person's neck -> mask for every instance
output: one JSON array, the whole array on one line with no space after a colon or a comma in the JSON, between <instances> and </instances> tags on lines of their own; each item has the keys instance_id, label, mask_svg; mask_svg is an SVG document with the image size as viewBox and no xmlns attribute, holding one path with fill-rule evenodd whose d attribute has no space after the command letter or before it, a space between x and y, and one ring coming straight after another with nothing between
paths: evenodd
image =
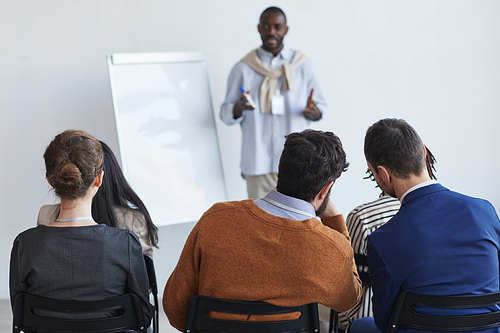
<instances>
[{"instance_id":1,"label":"person's neck","mask_svg":"<svg viewBox=\"0 0 500 333\"><path fill-rule=\"evenodd\" d=\"M397 198L400 199L404 193L413 187L417 185L431 180L431 179L427 173L428 172L422 172L422 174L417 176L418 175L412 175L407 179L397 178L397 180L395 183L394 188Z\"/></svg>"},{"instance_id":2,"label":"person's neck","mask_svg":"<svg viewBox=\"0 0 500 333\"><path fill-rule=\"evenodd\" d=\"M262 45L262 47L264 50L273 54L273 57L276 57L282 50L284 46L285 45L280 45L282 46L278 49L269 50L267 49Z\"/></svg>"},{"instance_id":3,"label":"person's neck","mask_svg":"<svg viewBox=\"0 0 500 333\"><path fill-rule=\"evenodd\" d=\"M91 212L92 196L87 194L86 196L79 198L74 199L70 198L61 198L60 212L57 219L66 221L56 221L50 226L58 226L62 227L79 226L92 225L97 224L93 221ZM87 217L90 219L80 220L70 220L73 218L81 218L83 217Z\"/></svg>"}]
</instances>

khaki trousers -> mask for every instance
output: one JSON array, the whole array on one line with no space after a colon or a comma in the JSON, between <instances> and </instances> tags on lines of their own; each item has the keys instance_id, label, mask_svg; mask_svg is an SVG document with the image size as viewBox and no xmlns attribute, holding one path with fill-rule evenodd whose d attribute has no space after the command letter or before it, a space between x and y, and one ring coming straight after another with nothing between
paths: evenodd
<instances>
[{"instance_id":1,"label":"khaki trousers","mask_svg":"<svg viewBox=\"0 0 500 333\"><path fill-rule=\"evenodd\" d=\"M277 179L278 173L271 173L269 174L260 175L254 176L250 176L244 175L247 182L247 187L248 197L255 200L260 199L266 195L271 190L276 190Z\"/></svg>"}]
</instances>

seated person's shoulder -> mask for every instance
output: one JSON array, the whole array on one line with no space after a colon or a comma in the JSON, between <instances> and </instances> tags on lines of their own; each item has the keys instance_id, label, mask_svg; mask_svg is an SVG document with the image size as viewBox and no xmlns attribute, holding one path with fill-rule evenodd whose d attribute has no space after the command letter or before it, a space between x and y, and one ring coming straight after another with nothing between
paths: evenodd
<instances>
[{"instance_id":1,"label":"seated person's shoulder","mask_svg":"<svg viewBox=\"0 0 500 333\"><path fill-rule=\"evenodd\" d=\"M216 203L206 211L203 215L203 216L207 216L212 214L229 213L232 211L236 211L245 210L249 209L252 204L253 206L253 200L251 199L246 199L248 200L222 202Z\"/></svg>"},{"instance_id":2,"label":"seated person's shoulder","mask_svg":"<svg viewBox=\"0 0 500 333\"><path fill-rule=\"evenodd\" d=\"M21 242L26 242L31 243L31 239L35 240L39 238L38 234L39 230L39 228L34 227L23 231L17 235L17 236L14 240L14 245Z\"/></svg>"},{"instance_id":3,"label":"seated person's shoulder","mask_svg":"<svg viewBox=\"0 0 500 333\"><path fill-rule=\"evenodd\" d=\"M59 214L60 210L60 204L53 204L51 205L43 205L40 209L38 214L37 225L49 225L53 223L57 218Z\"/></svg>"},{"instance_id":4,"label":"seated person's shoulder","mask_svg":"<svg viewBox=\"0 0 500 333\"><path fill-rule=\"evenodd\" d=\"M111 227L104 224L100 224L101 227L104 228L104 232L110 237L114 237L129 238L131 237L135 239L137 237L134 232L129 229L124 229L116 227Z\"/></svg>"},{"instance_id":5,"label":"seated person's shoulder","mask_svg":"<svg viewBox=\"0 0 500 333\"><path fill-rule=\"evenodd\" d=\"M137 248L142 253L141 245L138 237L135 233L128 229L124 229L113 227L108 226L104 224L101 224L93 230L100 230L100 237L95 234L97 236L95 240L96 242L101 244L105 248L112 249L112 252L119 253L124 251L128 253L131 248Z\"/></svg>"},{"instance_id":6,"label":"seated person's shoulder","mask_svg":"<svg viewBox=\"0 0 500 333\"><path fill-rule=\"evenodd\" d=\"M122 229L141 230L146 228L146 222L145 218L143 214L139 209L130 207L114 206L114 210L116 218L117 226Z\"/></svg>"},{"instance_id":7,"label":"seated person's shoulder","mask_svg":"<svg viewBox=\"0 0 500 333\"><path fill-rule=\"evenodd\" d=\"M319 234L321 238L320 242L322 246L325 245L324 241L328 241L334 248L339 248L343 252L348 253L352 252L352 250L350 242L343 233L342 229L338 230L337 231L336 224L345 224L344 215L340 214L332 217L329 217L327 222L322 219L325 223L328 223L328 225L323 224L319 219L317 224L313 219L312 221L315 223L314 229L318 235Z\"/></svg>"}]
</instances>

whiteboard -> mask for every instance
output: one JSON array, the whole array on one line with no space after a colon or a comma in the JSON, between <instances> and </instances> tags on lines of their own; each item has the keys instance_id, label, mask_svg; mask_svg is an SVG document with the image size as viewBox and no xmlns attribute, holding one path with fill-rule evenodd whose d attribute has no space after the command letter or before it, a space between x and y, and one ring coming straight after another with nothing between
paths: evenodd
<instances>
[{"instance_id":1,"label":"whiteboard","mask_svg":"<svg viewBox=\"0 0 500 333\"><path fill-rule=\"evenodd\" d=\"M193 52L170 52L166 53L121 53L107 56L111 90L123 172L132 187L143 201L150 213L153 221L157 226L197 221L206 210L213 204L227 199L207 73L205 57L203 53Z\"/></svg>"}]
</instances>

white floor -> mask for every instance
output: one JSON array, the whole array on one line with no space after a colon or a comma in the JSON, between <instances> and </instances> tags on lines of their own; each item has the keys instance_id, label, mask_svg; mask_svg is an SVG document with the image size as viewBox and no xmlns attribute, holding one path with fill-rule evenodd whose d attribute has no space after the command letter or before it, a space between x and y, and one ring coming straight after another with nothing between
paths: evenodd
<instances>
[{"instance_id":1,"label":"white floor","mask_svg":"<svg viewBox=\"0 0 500 333\"><path fill-rule=\"evenodd\" d=\"M11 333L12 331L12 314L9 300L2 299L1 301L0 299L0 333Z\"/></svg>"},{"instance_id":2,"label":"white floor","mask_svg":"<svg viewBox=\"0 0 500 333\"><path fill-rule=\"evenodd\" d=\"M12 333L12 313L9 300L2 299L0 302L0 333ZM168 320L165 315L161 308L159 321L160 325L159 331L162 333L171 333L180 332L175 329L169 325ZM161 299L160 302L161 304Z\"/></svg>"}]
</instances>

